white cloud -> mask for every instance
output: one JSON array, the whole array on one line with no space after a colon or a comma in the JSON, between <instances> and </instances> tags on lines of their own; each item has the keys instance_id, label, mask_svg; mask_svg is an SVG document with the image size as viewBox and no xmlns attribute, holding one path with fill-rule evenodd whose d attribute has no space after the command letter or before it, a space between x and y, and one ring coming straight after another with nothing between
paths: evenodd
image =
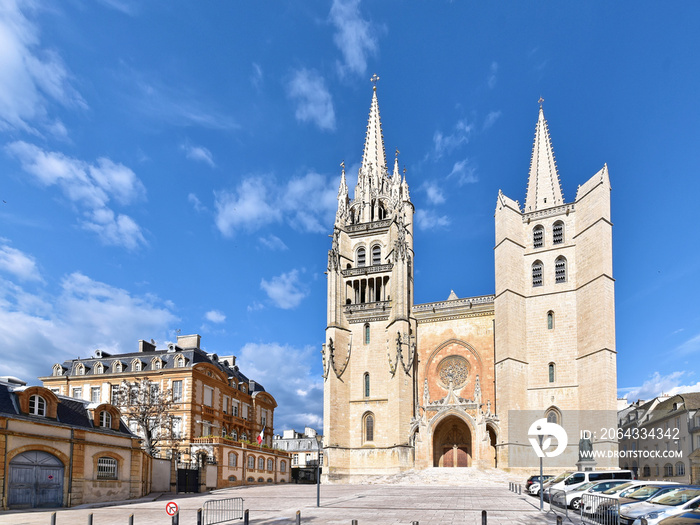
<instances>
[{"instance_id":1,"label":"white cloud","mask_svg":"<svg viewBox=\"0 0 700 525\"><path fill-rule=\"evenodd\" d=\"M278 237L272 234L267 235L269 236L259 238L259 242L265 247L273 251L284 251L288 249L287 245Z\"/></svg>"},{"instance_id":2,"label":"white cloud","mask_svg":"<svg viewBox=\"0 0 700 525\"><path fill-rule=\"evenodd\" d=\"M71 84L70 75L61 58L55 51L40 47L39 29L24 15L34 7L32 3L20 2L13 0L5 0L0 11L0 100L0 129L20 129L33 132L36 123L49 127L53 125L48 117L49 108L52 100L66 107L86 107L84 100Z\"/></svg>"},{"instance_id":3,"label":"white cloud","mask_svg":"<svg viewBox=\"0 0 700 525\"><path fill-rule=\"evenodd\" d=\"M492 89L494 88L497 80L497 72L499 67L497 61L496 63L495 61L491 63L489 75L487 81L488 87Z\"/></svg>"},{"instance_id":4,"label":"white cloud","mask_svg":"<svg viewBox=\"0 0 700 525\"><path fill-rule=\"evenodd\" d=\"M124 205L145 199L146 189L132 170L107 158L98 158L95 164L68 157L58 152L45 151L34 145L18 140L6 146L6 150L19 160L25 172L34 176L36 181L44 187L57 186L71 202L83 208L83 219L80 223L84 229L97 233L105 244L115 245L133 249L146 244L141 229L130 216L115 213L107 204L113 199L118 203Z\"/></svg>"},{"instance_id":5,"label":"white cloud","mask_svg":"<svg viewBox=\"0 0 700 525\"><path fill-rule=\"evenodd\" d=\"M435 160L439 159L445 154L449 154L458 147L469 142L474 126L463 120L459 120L455 125L453 133L446 135L439 130L434 133L433 140L433 156Z\"/></svg>"},{"instance_id":6,"label":"white cloud","mask_svg":"<svg viewBox=\"0 0 700 525\"><path fill-rule=\"evenodd\" d=\"M253 63L253 72L250 78L251 83L256 89L260 89L263 77L263 72L261 67L258 63Z\"/></svg>"},{"instance_id":7,"label":"white cloud","mask_svg":"<svg viewBox=\"0 0 700 525\"><path fill-rule=\"evenodd\" d=\"M466 184L479 182L476 173L476 168L470 165L469 159L463 159L465 160L455 162L451 171L447 177L449 178L456 177L457 181L460 186Z\"/></svg>"},{"instance_id":8,"label":"white cloud","mask_svg":"<svg viewBox=\"0 0 700 525\"><path fill-rule=\"evenodd\" d=\"M108 7L118 11L129 16L135 16L138 12L138 4L134 4L128 1L124 0L98 0L103 4Z\"/></svg>"},{"instance_id":9,"label":"white cloud","mask_svg":"<svg viewBox=\"0 0 700 525\"><path fill-rule=\"evenodd\" d=\"M378 28L369 21L362 18L359 9L360 0L334 0L329 15L330 20L337 30L334 36L334 42L343 55L343 63L338 62L338 69L341 76L345 76L348 72L360 75L366 74L368 56L377 55L378 49L377 35L384 32L385 28Z\"/></svg>"},{"instance_id":10,"label":"white cloud","mask_svg":"<svg viewBox=\"0 0 700 525\"><path fill-rule=\"evenodd\" d=\"M237 363L247 376L262 384L271 395L275 397L279 405L275 412L275 431L279 433L285 429L293 429L302 430L305 425L322 431L323 397L323 383L318 374L313 372L311 363L319 359L317 349L311 345L300 348L272 342L259 344L247 343L238 354ZM275 367L269 364L275 362Z\"/></svg>"},{"instance_id":11,"label":"white cloud","mask_svg":"<svg viewBox=\"0 0 700 525\"><path fill-rule=\"evenodd\" d=\"M205 206L203 206L199 198L193 193L189 193L188 196L188 200L192 205L195 211L200 212L205 211L207 210Z\"/></svg>"},{"instance_id":12,"label":"white cloud","mask_svg":"<svg viewBox=\"0 0 700 525\"><path fill-rule=\"evenodd\" d=\"M422 187L425 192L428 199L429 203L434 205L441 204L445 202L445 197L443 192L441 188L434 182L430 182L426 181Z\"/></svg>"},{"instance_id":13,"label":"white cloud","mask_svg":"<svg viewBox=\"0 0 700 525\"><path fill-rule=\"evenodd\" d=\"M419 229L423 231L430 230L440 229L448 227L451 223L450 219L446 216L441 216L431 210L419 209L415 214L416 223Z\"/></svg>"},{"instance_id":14,"label":"white cloud","mask_svg":"<svg viewBox=\"0 0 700 525\"><path fill-rule=\"evenodd\" d=\"M205 316L208 321L215 323L221 323L225 322L226 318L226 316L221 312L217 310L212 310L207 312L206 312Z\"/></svg>"},{"instance_id":15,"label":"white cloud","mask_svg":"<svg viewBox=\"0 0 700 525\"><path fill-rule=\"evenodd\" d=\"M215 167L215 165L212 154L207 148L200 146L194 146L188 143L184 143L180 147L185 153L186 158L191 160L203 162L207 164L211 167Z\"/></svg>"},{"instance_id":16,"label":"white cloud","mask_svg":"<svg viewBox=\"0 0 700 525\"><path fill-rule=\"evenodd\" d=\"M627 391L624 397L631 402L638 400L636 399L650 400L663 394L672 395L689 392L700 392L700 381L693 384L681 384L689 380L693 373L686 371L676 371L663 376L658 372L656 372L640 386L620 389L622 391Z\"/></svg>"},{"instance_id":17,"label":"white cloud","mask_svg":"<svg viewBox=\"0 0 700 525\"><path fill-rule=\"evenodd\" d=\"M262 279L260 286L277 307L284 309L291 309L296 308L309 293L304 284L299 281L299 273L296 269L289 272L274 277L269 281Z\"/></svg>"},{"instance_id":18,"label":"white cloud","mask_svg":"<svg viewBox=\"0 0 700 525\"><path fill-rule=\"evenodd\" d=\"M679 355L685 355L693 353L696 353L700 351L700 334L699 334L687 340L679 346L677 348L674 354Z\"/></svg>"},{"instance_id":19,"label":"white cloud","mask_svg":"<svg viewBox=\"0 0 700 525\"><path fill-rule=\"evenodd\" d=\"M332 98L321 75L314 71L303 68L294 72L291 80L288 85L288 96L296 102L295 118L303 122L314 122L321 130L335 130L335 116Z\"/></svg>"},{"instance_id":20,"label":"white cloud","mask_svg":"<svg viewBox=\"0 0 700 525\"><path fill-rule=\"evenodd\" d=\"M501 111L492 111L487 114L487 115L484 121L483 128L483 130L490 129L496 121L501 115Z\"/></svg>"},{"instance_id":21,"label":"white cloud","mask_svg":"<svg viewBox=\"0 0 700 525\"><path fill-rule=\"evenodd\" d=\"M44 281L37 267L36 261L33 257L22 252L5 244L0 244L0 270L16 276L20 281ZM0 238L0 243L4 240Z\"/></svg>"},{"instance_id":22,"label":"white cloud","mask_svg":"<svg viewBox=\"0 0 700 525\"><path fill-rule=\"evenodd\" d=\"M247 307L247 311L249 312L258 311L264 309L264 305L256 301L255 300L252 304Z\"/></svg>"},{"instance_id":23,"label":"white cloud","mask_svg":"<svg viewBox=\"0 0 700 525\"><path fill-rule=\"evenodd\" d=\"M276 223L284 220L297 230L308 232L325 232L332 222L337 206L335 183L322 175L314 172L309 172L303 176L293 178L285 185L276 183L271 177L251 177L244 179L235 190L215 192L216 224L222 234L230 237L241 231L254 231L270 224Z\"/></svg>"},{"instance_id":24,"label":"white cloud","mask_svg":"<svg viewBox=\"0 0 700 525\"><path fill-rule=\"evenodd\" d=\"M178 321L172 304L150 295L142 296L131 295L128 291L94 280L83 274L77 272L66 276L61 280L59 293L54 296L31 294L14 283L0 279L0 375L13 375L33 383L37 377L50 374L53 363L91 354L97 347L112 353L135 351L139 339L165 337L169 328Z\"/></svg>"}]
</instances>

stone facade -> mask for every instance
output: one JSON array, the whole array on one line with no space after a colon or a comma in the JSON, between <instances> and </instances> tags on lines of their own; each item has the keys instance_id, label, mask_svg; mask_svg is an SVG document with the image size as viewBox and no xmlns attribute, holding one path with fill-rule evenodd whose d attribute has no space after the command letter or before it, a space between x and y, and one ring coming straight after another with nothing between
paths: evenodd
<instances>
[{"instance_id":1,"label":"stone facade","mask_svg":"<svg viewBox=\"0 0 700 525\"><path fill-rule=\"evenodd\" d=\"M527 439L509 439L508 416L514 411L530 411L561 425L575 418L582 428L616 425L616 364L612 259L612 224L610 220L610 187L607 165L579 188L574 203L564 202L548 129L541 107L537 123L525 207L499 192L495 215L495 295L459 299L453 292L446 301L413 305L413 212L405 174L399 174L397 153L392 174L387 167L375 85L366 134L364 152L353 199L349 198L343 163L332 245L328 257L328 319L323 353L325 477L330 480L416 468L464 466L513 468L530 447ZM579 443L571 441L564 454L566 465L575 466ZM615 441L598 439L593 447L600 450L616 450ZM612 459L599 462L598 467L618 466Z\"/></svg>"}]
</instances>

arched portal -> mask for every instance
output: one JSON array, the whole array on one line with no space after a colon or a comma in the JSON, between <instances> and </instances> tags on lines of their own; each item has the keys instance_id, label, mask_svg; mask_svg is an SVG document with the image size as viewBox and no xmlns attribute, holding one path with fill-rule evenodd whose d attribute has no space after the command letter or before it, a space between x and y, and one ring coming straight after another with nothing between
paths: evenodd
<instances>
[{"instance_id":1,"label":"arched portal","mask_svg":"<svg viewBox=\"0 0 700 525\"><path fill-rule=\"evenodd\" d=\"M468 424L458 417L454 416L449 416L438 424L433 434L433 454L435 467L468 467L472 465L472 434Z\"/></svg>"}]
</instances>

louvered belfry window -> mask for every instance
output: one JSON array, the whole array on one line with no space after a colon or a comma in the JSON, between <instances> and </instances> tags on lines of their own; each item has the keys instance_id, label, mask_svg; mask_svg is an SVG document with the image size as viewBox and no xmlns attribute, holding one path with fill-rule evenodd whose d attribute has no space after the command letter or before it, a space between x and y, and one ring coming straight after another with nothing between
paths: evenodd
<instances>
[{"instance_id":1,"label":"louvered belfry window","mask_svg":"<svg viewBox=\"0 0 700 525\"><path fill-rule=\"evenodd\" d=\"M564 224L560 221L554 224L553 229L553 244L559 244L563 243L564 239Z\"/></svg>"},{"instance_id":2,"label":"louvered belfry window","mask_svg":"<svg viewBox=\"0 0 700 525\"><path fill-rule=\"evenodd\" d=\"M532 286L534 287L543 286L543 266L540 261L536 261L532 266Z\"/></svg>"},{"instance_id":3,"label":"louvered belfry window","mask_svg":"<svg viewBox=\"0 0 700 525\"><path fill-rule=\"evenodd\" d=\"M533 231L533 248L542 248L544 243L544 228L541 226L536 226Z\"/></svg>"},{"instance_id":4,"label":"louvered belfry window","mask_svg":"<svg viewBox=\"0 0 700 525\"><path fill-rule=\"evenodd\" d=\"M555 283L562 283L567 281L566 259L560 256L555 262Z\"/></svg>"}]
</instances>

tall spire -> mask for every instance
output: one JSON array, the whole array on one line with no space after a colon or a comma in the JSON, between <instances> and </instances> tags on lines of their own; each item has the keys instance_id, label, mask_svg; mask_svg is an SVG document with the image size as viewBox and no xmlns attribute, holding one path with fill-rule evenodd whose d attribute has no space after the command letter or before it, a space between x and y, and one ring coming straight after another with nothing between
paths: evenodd
<instances>
[{"instance_id":1,"label":"tall spire","mask_svg":"<svg viewBox=\"0 0 700 525\"><path fill-rule=\"evenodd\" d=\"M527 213L564 204L560 182L550 136L540 99L539 116L536 129L530 167L526 199L524 212Z\"/></svg>"},{"instance_id":2,"label":"tall spire","mask_svg":"<svg viewBox=\"0 0 700 525\"><path fill-rule=\"evenodd\" d=\"M387 170L386 158L380 116L376 91L376 83L380 78L375 74L371 79L374 84L373 89L373 94L368 121L362 163L361 169L366 176L375 178L374 182L376 183L379 176L385 175Z\"/></svg>"}]
</instances>

